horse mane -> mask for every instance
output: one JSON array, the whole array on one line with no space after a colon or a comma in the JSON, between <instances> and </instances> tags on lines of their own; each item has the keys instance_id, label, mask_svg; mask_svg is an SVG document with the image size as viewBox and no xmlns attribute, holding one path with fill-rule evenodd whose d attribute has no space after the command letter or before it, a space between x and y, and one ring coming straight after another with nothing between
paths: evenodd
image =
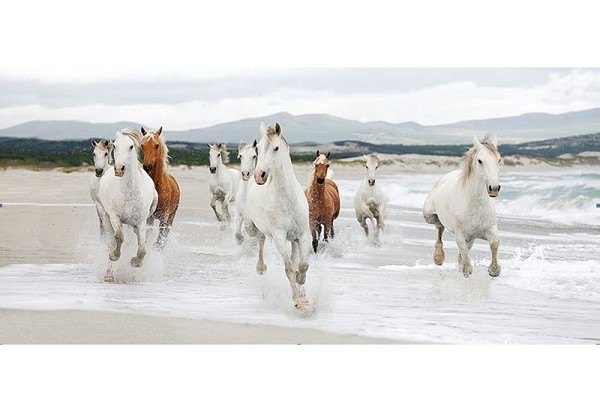
<instances>
[{"instance_id":1,"label":"horse mane","mask_svg":"<svg viewBox=\"0 0 600 412\"><path fill-rule=\"evenodd\" d=\"M128 127L117 132L117 139L121 135L125 136L130 138L134 145L136 149L136 153L139 167L142 168L141 151L141 143L142 137L141 132L134 128Z\"/></svg>"},{"instance_id":2,"label":"horse mane","mask_svg":"<svg viewBox=\"0 0 600 412\"><path fill-rule=\"evenodd\" d=\"M226 143L217 143L212 145L211 144L211 149L218 151L221 155L222 163L228 163L230 159L229 156L229 151L227 151L226 147Z\"/></svg>"},{"instance_id":3,"label":"horse mane","mask_svg":"<svg viewBox=\"0 0 600 412\"><path fill-rule=\"evenodd\" d=\"M477 151L475 147L470 147L467 151L463 156L460 164L461 174L459 180L462 186L464 185L468 179L472 176L473 172L473 166L475 155ZM492 134L486 133L482 139L481 144L485 147L494 155L498 158L501 156L497 148L491 142Z\"/></svg>"},{"instance_id":4,"label":"horse mane","mask_svg":"<svg viewBox=\"0 0 600 412\"><path fill-rule=\"evenodd\" d=\"M378 156L374 154L369 154L371 155L365 156L367 163L375 163L376 167L377 166L380 164L380 160Z\"/></svg>"},{"instance_id":5,"label":"horse mane","mask_svg":"<svg viewBox=\"0 0 600 412\"><path fill-rule=\"evenodd\" d=\"M148 132L142 139L142 143L149 139L153 137L157 139L159 143L161 151L164 155L162 159L163 163L163 171L170 165L170 161L169 150L165 140L161 132L158 136L154 130L153 132Z\"/></svg>"}]
</instances>

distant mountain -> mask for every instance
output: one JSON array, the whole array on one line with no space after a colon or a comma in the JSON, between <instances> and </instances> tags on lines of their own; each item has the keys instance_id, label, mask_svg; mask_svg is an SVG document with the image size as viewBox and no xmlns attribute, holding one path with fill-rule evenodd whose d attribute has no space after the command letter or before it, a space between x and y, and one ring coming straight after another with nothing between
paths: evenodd
<instances>
[{"instance_id":1,"label":"distant mountain","mask_svg":"<svg viewBox=\"0 0 600 412\"><path fill-rule=\"evenodd\" d=\"M208 142L222 141L229 142L250 141L260 136L257 129L261 120L270 125L277 121L282 125L284 133L291 143L312 142L319 144L344 140L354 140L377 144L464 144L470 142L473 135L482 135L488 132L498 135L500 143L513 144L561 137L595 133L600 131L600 108L554 115L543 113L529 113L518 116L478 120L471 120L448 124L425 126L414 122L394 123L380 121L372 122L361 122L324 114L311 114L295 116L284 112L256 118L251 118L215 125L210 127L180 131L165 129L165 133L169 141ZM74 121L35 121L0 130L0 136L15 137L32 137L51 140L77 140L97 137L112 138L117 130L127 126L140 127L139 123L131 122L107 123L89 123Z\"/></svg>"}]
</instances>

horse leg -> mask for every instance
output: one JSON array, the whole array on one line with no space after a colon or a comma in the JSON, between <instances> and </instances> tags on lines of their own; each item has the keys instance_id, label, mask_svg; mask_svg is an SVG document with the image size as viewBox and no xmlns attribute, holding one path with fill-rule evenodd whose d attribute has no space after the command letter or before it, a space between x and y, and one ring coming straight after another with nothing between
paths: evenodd
<instances>
[{"instance_id":1,"label":"horse leg","mask_svg":"<svg viewBox=\"0 0 600 412\"><path fill-rule=\"evenodd\" d=\"M114 238L113 236L114 241L113 246L114 244L114 249L109 251L109 260L115 261L119 259L121 254L121 247L124 240L124 237L122 228L122 224L118 216L114 215L109 215L111 225L114 231Z\"/></svg>"},{"instance_id":2,"label":"horse leg","mask_svg":"<svg viewBox=\"0 0 600 412\"><path fill-rule=\"evenodd\" d=\"M366 218L365 216L361 216L361 217L357 219L360 225L363 229L367 237L369 236L369 230L367 224Z\"/></svg>"},{"instance_id":3,"label":"horse leg","mask_svg":"<svg viewBox=\"0 0 600 412\"><path fill-rule=\"evenodd\" d=\"M162 216L159 220L159 233L156 241L154 245L158 250L163 250L166 243L168 234L169 234L172 220L166 217Z\"/></svg>"},{"instance_id":4,"label":"horse leg","mask_svg":"<svg viewBox=\"0 0 600 412\"><path fill-rule=\"evenodd\" d=\"M488 268L488 274L492 277L496 277L500 275L501 269L500 265L498 263L497 259L497 255L499 244L499 240L497 236L497 229L495 225L490 231L486 238L489 242L490 247L492 256L492 260L490 265Z\"/></svg>"},{"instance_id":5,"label":"horse leg","mask_svg":"<svg viewBox=\"0 0 600 412\"><path fill-rule=\"evenodd\" d=\"M318 239L320 235L320 224L317 220L313 221L311 225L312 245L315 254L316 252L317 254L318 240Z\"/></svg>"},{"instance_id":6,"label":"horse leg","mask_svg":"<svg viewBox=\"0 0 600 412\"><path fill-rule=\"evenodd\" d=\"M216 198L213 194L213 196L211 200L210 205L213 210L218 221L223 221L223 216L217 211L216 204Z\"/></svg>"},{"instance_id":7,"label":"horse leg","mask_svg":"<svg viewBox=\"0 0 600 412\"><path fill-rule=\"evenodd\" d=\"M241 230L242 226L243 218L243 214L236 211L236 229L235 234L236 242L239 246L243 243L244 239L244 237Z\"/></svg>"},{"instance_id":8,"label":"horse leg","mask_svg":"<svg viewBox=\"0 0 600 412\"><path fill-rule=\"evenodd\" d=\"M473 267L470 261L469 257L469 242L467 242L463 234L458 231L457 230L456 235L456 240L459 251L459 267L465 277L469 277L473 272ZM472 241L470 243L472 246Z\"/></svg>"},{"instance_id":9,"label":"horse leg","mask_svg":"<svg viewBox=\"0 0 600 412\"><path fill-rule=\"evenodd\" d=\"M443 243L442 238L445 228L438 219L438 223L434 224L437 230L437 237L435 245L434 258L434 263L437 265L442 265L445 260L445 253L443 247Z\"/></svg>"},{"instance_id":10,"label":"horse leg","mask_svg":"<svg viewBox=\"0 0 600 412\"><path fill-rule=\"evenodd\" d=\"M257 235L259 247L258 254L258 258L256 266L257 273L262 275L266 272L267 268L266 264L264 262L264 257L263 255L265 242L266 238L264 234L257 229L258 234Z\"/></svg>"},{"instance_id":11,"label":"horse leg","mask_svg":"<svg viewBox=\"0 0 600 412\"><path fill-rule=\"evenodd\" d=\"M146 235L146 230L147 228L145 222L143 222L133 228L138 240L138 250L136 256L133 257L130 262L133 267L141 267L146 253L145 247Z\"/></svg>"},{"instance_id":12,"label":"horse leg","mask_svg":"<svg viewBox=\"0 0 600 412\"><path fill-rule=\"evenodd\" d=\"M301 285L305 284L306 278L306 273L309 267L309 265L306 259L308 252L306 244L301 241L301 239L297 239L292 242L292 250L294 253L294 247L296 248L298 263L298 271L296 277L296 282Z\"/></svg>"},{"instance_id":13,"label":"horse leg","mask_svg":"<svg viewBox=\"0 0 600 412\"><path fill-rule=\"evenodd\" d=\"M222 201L222 211L225 217L225 219L228 223L231 220L231 216L229 210L229 201L230 200L226 199Z\"/></svg>"},{"instance_id":14,"label":"horse leg","mask_svg":"<svg viewBox=\"0 0 600 412\"><path fill-rule=\"evenodd\" d=\"M334 218L332 217L330 224L330 236L333 241L335 235L334 230Z\"/></svg>"},{"instance_id":15,"label":"horse leg","mask_svg":"<svg viewBox=\"0 0 600 412\"><path fill-rule=\"evenodd\" d=\"M308 300L306 299L303 286L296 281L299 273L293 266L291 251L288 247L285 233L280 233L278 232L273 234L273 240L278 250L284 261L285 271L291 286L293 294L292 297L296 307L299 308L305 308L308 304Z\"/></svg>"}]
</instances>

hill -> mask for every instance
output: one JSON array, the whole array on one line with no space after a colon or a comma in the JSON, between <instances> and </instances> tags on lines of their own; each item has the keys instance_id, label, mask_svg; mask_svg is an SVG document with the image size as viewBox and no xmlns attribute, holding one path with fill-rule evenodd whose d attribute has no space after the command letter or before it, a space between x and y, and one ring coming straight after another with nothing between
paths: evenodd
<instances>
[{"instance_id":1,"label":"hill","mask_svg":"<svg viewBox=\"0 0 600 412\"><path fill-rule=\"evenodd\" d=\"M200 143L222 141L232 143L242 141L251 141L258 137L258 126L261 120L270 125L276 121L282 125L284 132L290 143L314 142L320 144L346 140L353 140L376 144L402 144L406 145L433 144L468 144L473 136L491 132L499 136L501 143L512 144L594 133L600 130L600 108L554 115L543 113L529 113L518 116L478 120L473 120L441 125L425 126L414 122L390 123L381 121L371 122L361 122L324 114L309 114L296 116L283 112L255 118L244 119L203 128L181 131L165 129L165 135L169 141L195 142ZM80 140L92 138L113 138L116 131L124 127L140 127L140 123L132 122L104 123L90 123L75 121L34 121L0 130L0 136L23 138L27 137L49 140Z\"/></svg>"}]
</instances>

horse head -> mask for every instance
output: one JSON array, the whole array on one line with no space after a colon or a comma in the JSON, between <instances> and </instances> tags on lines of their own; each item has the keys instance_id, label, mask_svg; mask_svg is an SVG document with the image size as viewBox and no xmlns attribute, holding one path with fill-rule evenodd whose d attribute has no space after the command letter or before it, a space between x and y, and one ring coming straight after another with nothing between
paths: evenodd
<instances>
[{"instance_id":1,"label":"horse head","mask_svg":"<svg viewBox=\"0 0 600 412\"><path fill-rule=\"evenodd\" d=\"M142 138L141 145L143 156L143 169L150 175L156 167L157 164L161 161L166 162L168 151L162 135L162 127L155 131L148 131L143 127L141 127Z\"/></svg>"},{"instance_id":2,"label":"horse head","mask_svg":"<svg viewBox=\"0 0 600 412\"><path fill-rule=\"evenodd\" d=\"M226 148L226 143L217 143L213 145L208 144L209 149L209 170L211 174L215 174L219 165L224 164L229 162L229 153Z\"/></svg>"},{"instance_id":3,"label":"horse head","mask_svg":"<svg viewBox=\"0 0 600 412\"><path fill-rule=\"evenodd\" d=\"M95 173L96 177L102 177L104 170L108 168L108 166L113 164L112 149L113 151L113 144L110 140L103 139L98 142L92 139L91 143L94 148L93 153L93 157L95 169Z\"/></svg>"},{"instance_id":4,"label":"horse head","mask_svg":"<svg viewBox=\"0 0 600 412\"><path fill-rule=\"evenodd\" d=\"M481 183L485 185L487 193L490 197L497 197L501 187L499 183L498 168L501 158L500 154L497 149L497 138L486 134L481 143L477 137L473 138L474 147L469 150L466 156L466 177L473 176Z\"/></svg>"},{"instance_id":5,"label":"horse head","mask_svg":"<svg viewBox=\"0 0 600 412\"><path fill-rule=\"evenodd\" d=\"M267 180L272 169L278 169L282 165L285 158L289 159L289 146L282 132L281 126L277 123L273 126L268 127L261 121L260 128L261 138L257 145L257 149L258 157L254 177L257 184L263 185Z\"/></svg>"},{"instance_id":6,"label":"horse head","mask_svg":"<svg viewBox=\"0 0 600 412\"><path fill-rule=\"evenodd\" d=\"M238 159L240 159L240 164L241 176L243 181L248 181L250 176L254 171L256 165L257 157L257 142L256 140L251 144L241 143L238 147Z\"/></svg>"},{"instance_id":7,"label":"horse head","mask_svg":"<svg viewBox=\"0 0 600 412\"><path fill-rule=\"evenodd\" d=\"M132 128L126 128L116 132L116 138L113 144L114 146L114 151L115 163L114 170L115 176L120 177L124 175L126 168L129 169L139 165L138 154L138 150L140 146L141 136L140 132Z\"/></svg>"},{"instance_id":8,"label":"horse head","mask_svg":"<svg viewBox=\"0 0 600 412\"><path fill-rule=\"evenodd\" d=\"M372 154L368 156L364 155L366 160L367 180L369 186L374 186L376 181L376 172L378 168L380 163L380 159L375 155Z\"/></svg>"},{"instance_id":9,"label":"horse head","mask_svg":"<svg viewBox=\"0 0 600 412\"><path fill-rule=\"evenodd\" d=\"M317 184L324 184L328 172L329 166L329 161L330 151L326 154L320 154L320 150L317 150L317 157L313 164L315 165L314 172L314 177L316 178Z\"/></svg>"}]
</instances>

